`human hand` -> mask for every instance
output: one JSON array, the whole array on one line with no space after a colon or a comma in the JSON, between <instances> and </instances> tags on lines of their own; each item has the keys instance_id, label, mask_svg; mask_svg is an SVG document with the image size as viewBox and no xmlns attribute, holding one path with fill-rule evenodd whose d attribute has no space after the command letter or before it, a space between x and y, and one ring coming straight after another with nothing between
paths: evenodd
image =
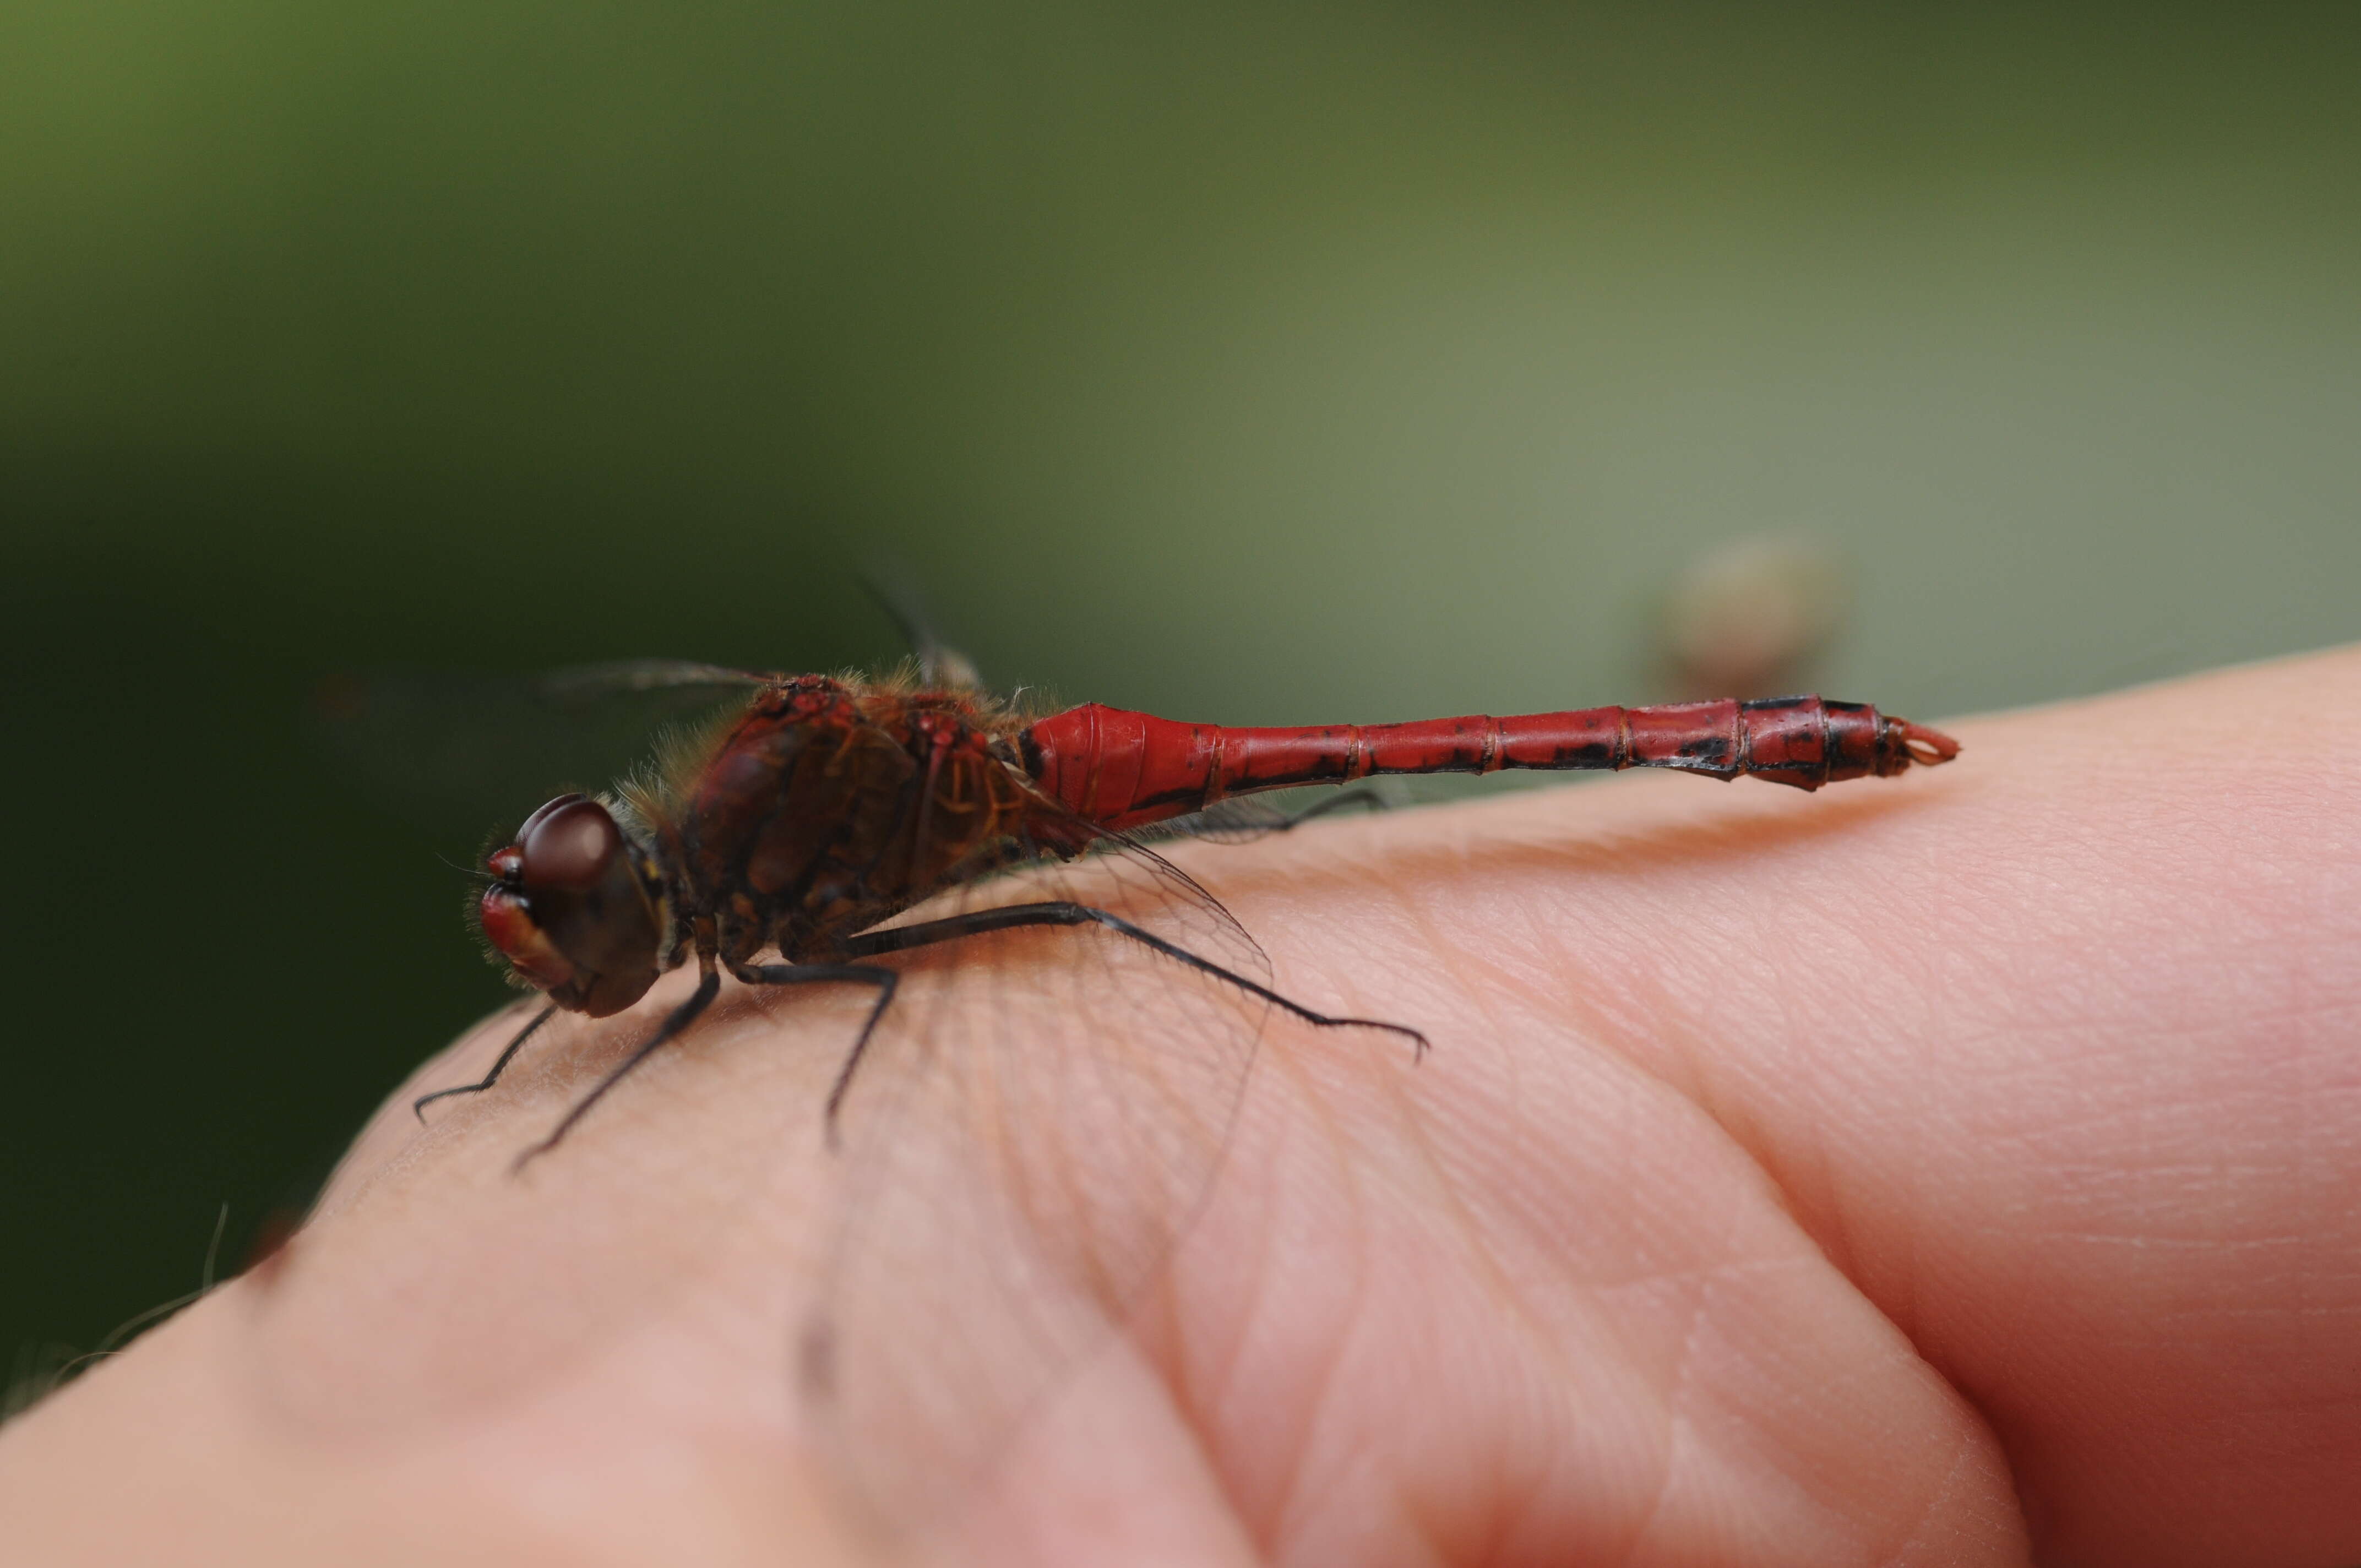
<instances>
[{"instance_id":1,"label":"human hand","mask_svg":"<svg viewBox=\"0 0 2361 1568\"><path fill-rule=\"evenodd\" d=\"M1419 1024L1436 1051L1413 1069L1385 1040L1274 1024L1215 1190L1127 1332L1008 1436L988 1488L962 1504L956 1552L1037 1562L1395 1562L2354 1563L2361 1553L2361 655L2344 652L1965 726L1957 766L1815 796L1651 777L1311 828L1239 850L1191 846L1188 860L1272 953L1280 989L1313 1006ZM793 1424L790 1317L818 1260L795 1240L825 1197L824 1155L787 1147L816 1069L792 1039L858 999L770 1011L724 999L724 1025L640 1092L614 1095L567 1165L509 1179L508 1162L644 1024L610 1019L424 1135L408 1100L479 1073L513 1023L478 1028L388 1102L292 1245L0 1434L0 1504L16 1561L708 1563L855 1560L869 1548ZM927 1336L928 1323L876 1321L858 1331Z\"/></svg>"}]
</instances>

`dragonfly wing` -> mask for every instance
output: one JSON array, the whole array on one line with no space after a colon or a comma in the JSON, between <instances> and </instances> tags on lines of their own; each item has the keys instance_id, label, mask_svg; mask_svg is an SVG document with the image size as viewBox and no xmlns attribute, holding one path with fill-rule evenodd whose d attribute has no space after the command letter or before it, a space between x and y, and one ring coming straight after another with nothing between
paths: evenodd
<instances>
[{"instance_id":1,"label":"dragonfly wing","mask_svg":"<svg viewBox=\"0 0 2361 1568\"><path fill-rule=\"evenodd\" d=\"M533 690L544 698L564 702L592 700L613 693L658 691L686 687L741 689L765 685L780 677L693 661L661 659L605 662L567 667L547 673L535 681Z\"/></svg>"},{"instance_id":2,"label":"dragonfly wing","mask_svg":"<svg viewBox=\"0 0 2361 1568\"><path fill-rule=\"evenodd\" d=\"M1226 844L1243 844L1293 828L1303 822L1339 812L1391 810L1400 804L1396 791L1385 787L1393 781L1365 781L1343 786L1313 785L1222 799L1195 813L1166 820L1133 832L1137 840L1151 843L1170 839L1200 839Z\"/></svg>"},{"instance_id":3,"label":"dragonfly wing","mask_svg":"<svg viewBox=\"0 0 2361 1568\"><path fill-rule=\"evenodd\" d=\"M910 574L891 563L876 563L860 576L861 584L874 604L891 620L908 648L921 682L930 689L981 690L983 684L978 666L965 652L942 639Z\"/></svg>"},{"instance_id":4,"label":"dragonfly wing","mask_svg":"<svg viewBox=\"0 0 2361 1568\"><path fill-rule=\"evenodd\" d=\"M664 729L699 723L764 678L676 660L578 667L544 675L519 676L392 669L340 673L320 681L312 696L312 729L318 744L363 788L407 818L469 850L489 824L511 828L523 814L564 789L594 790L637 766Z\"/></svg>"},{"instance_id":5,"label":"dragonfly wing","mask_svg":"<svg viewBox=\"0 0 2361 1568\"><path fill-rule=\"evenodd\" d=\"M936 1521L990 1480L994 1460L1059 1391L1078 1362L1110 1344L1202 1203L1222 1157L1270 1004L1263 998L1104 928L1088 926L979 935L895 958L901 991L849 1089L840 1116L846 1192L816 1293L796 1327L799 1401L807 1420L873 1520ZM1215 899L1153 850L1127 842L1067 866L1030 867L921 907L895 924L1040 900L1069 900L1112 911L1161 939L1257 985L1268 985L1268 959Z\"/></svg>"}]
</instances>

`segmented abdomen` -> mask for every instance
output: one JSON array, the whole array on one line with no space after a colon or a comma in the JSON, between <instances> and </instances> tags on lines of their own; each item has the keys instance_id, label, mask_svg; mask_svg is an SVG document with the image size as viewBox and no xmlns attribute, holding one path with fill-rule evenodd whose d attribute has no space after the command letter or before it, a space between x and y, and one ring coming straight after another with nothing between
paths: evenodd
<instances>
[{"instance_id":1,"label":"segmented abdomen","mask_svg":"<svg viewBox=\"0 0 2361 1568\"><path fill-rule=\"evenodd\" d=\"M1039 788L1081 816L1115 828L1140 826L1200 809L1224 796L1313 783L1341 783L1378 774L1667 767L1722 778L1752 775L1806 789L1827 783L1947 762L1959 749L1948 737L1859 704L1795 696L1747 702L1732 699L1627 708L1615 707L1501 718L1475 716L1390 725L1240 729L1180 723L1093 704L1037 721L1019 739L1022 754Z\"/></svg>"}]
</instances>

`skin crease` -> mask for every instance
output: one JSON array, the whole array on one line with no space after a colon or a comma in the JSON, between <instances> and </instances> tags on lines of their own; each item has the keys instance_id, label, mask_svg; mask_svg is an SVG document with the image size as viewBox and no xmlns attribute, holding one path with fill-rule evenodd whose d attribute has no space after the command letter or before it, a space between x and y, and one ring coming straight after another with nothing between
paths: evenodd
<instances>
[{"instance_id":1,"label":"skin crease","mask_svg":"<svg viewBox=\"0 0 2361 1568\"><path fill-rule=\"evenodd\" d=\"M1039 1563L2348 1564L2361 1559L2361 653L2343 651L1961 726L1955 765L1817 795L1652 777L1319 826L1246 847L1182 853L1270 951L1280 988L1312 1005L1420 1024L1435 1044L1422 1066L1381 1036L1273 1023L1214 1191L1132 1321L1000 1446L945 1555ZM794 1042L854 1015L849 995L761 1003L730 987L711 1025L619 1091L555 1157L510 1181L507 1163L686 986L677 975L638 1010L532 1047L501 1089L417 1127L410 1098L478 1075L515 1022L487 1024L422 1070L371 1124L294 1244L0 1432L0 1503L13 1563L727 1563L862 1562L877 1548L794 1433L786 1316L817 1257L796 1238L831 1179L803 1120L827 1072ZM867 1323L930 1354L933 1325Z\"/></svg>"}]
</instances>

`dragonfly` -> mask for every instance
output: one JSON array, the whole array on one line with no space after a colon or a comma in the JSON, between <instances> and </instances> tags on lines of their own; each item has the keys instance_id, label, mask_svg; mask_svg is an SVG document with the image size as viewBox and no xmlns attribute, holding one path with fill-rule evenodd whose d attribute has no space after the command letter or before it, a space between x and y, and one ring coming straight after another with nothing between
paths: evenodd
<instances>
[{"instance_id":1,"label":"dragonfly","mask_svg":"<svg viewBox=\"0 0 2361 1568\"><path fill-rule=\"evenodd\" d=\"M1726 781L1748 776L1804 789L1949 762L1960 750L1949 736L1860 704L1805 696L1375 724L1244 728L1182 722L1093 703L1038 714L989 694L960 669L928 662L879 676L763 674L677 662L604 668L595 685L729 686L732 698L714 719L669 740L653 768L605 794L564 793L536 809L486 860L474 919L511 980L545 999L478 1080L423 1094L414 1107L489 1091L554 1016L625 1014L667 972L694 963L697 985L516 1160L519 1168L551 1153L653 1056L693 1028L730 978L754 988L853 987L870 999L818 1107L831 1150L864 1124L858 1192L793 1356L806 1405L872 1455L892 1453L886 1506L900 1482L966 1474L1078 1347L1108 1332L1183 1231L1222 1154L1257 1043L1274 1015L1312 1030L1371 1030L1423 1055L1429 1036L1411 1024L1323 1011L1278 990L1261 948L1159 843L1270 791L1422 773L1664 768ZM846 1331L914 1299L948 1331L922 1346L875 1343ZM1038 996L1022 1026L1002 1021L986 992L1021 969ZM923 1014L895 1033L896 1006ZM912 970L933 952L957 960Z\"/></svg>"}]
</instances>

